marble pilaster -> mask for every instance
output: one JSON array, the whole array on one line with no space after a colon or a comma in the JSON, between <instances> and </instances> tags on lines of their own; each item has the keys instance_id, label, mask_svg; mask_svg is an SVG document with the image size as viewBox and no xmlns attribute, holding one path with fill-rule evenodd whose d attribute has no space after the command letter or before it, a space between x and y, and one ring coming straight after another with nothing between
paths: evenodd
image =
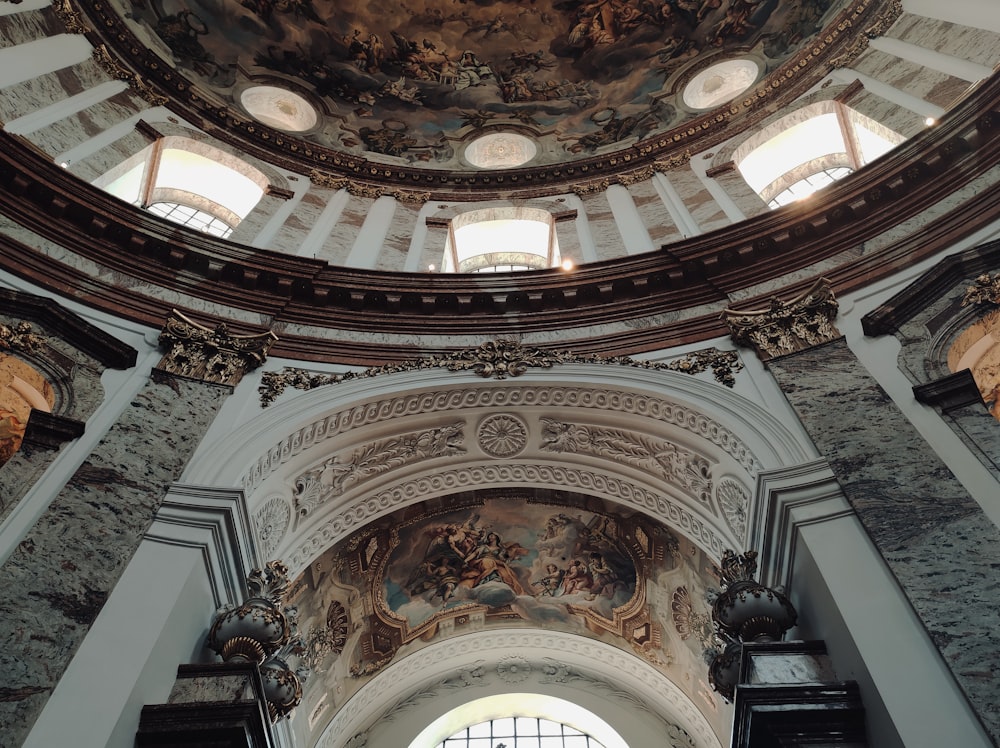
<instances>
[{"instance_id":1,"label":"marble pilaster","mask_svg":"<svg viewBox=\"0 0 1000 748\"><path fill-rule=\"evenodd\" d=\"M153 521L168 487L179 475L242 372L262 362L272 336L231 337L223 325L212 331L177 316L169 319L160 340L167 352L161 363L50 504L2 566L5 589L18 591L4 596L0 608L0 746L21 745ZM94 673L94 687L100 687L100 673Z\"/></svg>"},{"instance_id":2,"label":"marble pilaster","mask_svg":"<svg viewBox=\"0 0 1000 748\"><path fill-rule=\"evenodd\" d=\"M1000 587L1000 533L938 456L857 359L842 338L834 337L827 342L771 357L766 363L821 453L825 455L849 502L937 647L955 679L994 742L1000 742L1000 652L996 644L997 614L995 604Z\"/></svg>"}]
</instances>

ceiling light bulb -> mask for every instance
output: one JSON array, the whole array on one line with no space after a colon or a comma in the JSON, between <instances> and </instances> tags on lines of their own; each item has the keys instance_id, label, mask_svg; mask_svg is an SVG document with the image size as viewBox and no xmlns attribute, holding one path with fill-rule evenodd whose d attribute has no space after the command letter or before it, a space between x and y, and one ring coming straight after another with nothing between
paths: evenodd
<instances>
[{"instance_id":1,"label":"ceiling light bulb","mask_svg":"<svg viewBox=\"0 0 1000 748\"><path fill-rule=\"evenodd\" d=\"M571 259L567 258L562 261L561 266L563 270L568 271L572 270L575 265Z\"/></svg>"},{"instance_id":2,"label":"ceiling light bulb","mask_svg":"<svg viewBox=\"0 0 1000 748\"><path fill-rule=\"evenodd\" d=\"M936 124L936 119L932 117L927 117L924 122L924 123L927 127L932 126Z\"/></svg>"}]
</instances>

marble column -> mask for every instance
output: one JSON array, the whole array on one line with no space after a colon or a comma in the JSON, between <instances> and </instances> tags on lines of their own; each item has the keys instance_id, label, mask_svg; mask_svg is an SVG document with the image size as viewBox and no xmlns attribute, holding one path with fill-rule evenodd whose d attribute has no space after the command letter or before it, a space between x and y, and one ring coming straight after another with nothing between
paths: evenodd
<instances>
[{"instance_id":1,"label":"marble column","mask_svg":"<svg viewBox=\"0 0 1000 748\"><path fill-rule=\"evenodd\" d=\"M167 322L159 340L166 353L147 381L79 468L71 475L49 506L1 567L5 592L0 611L0 745L21 745L152 523L169 484L178 477L224 401L246 371L260 365L275 337L271 333L255 336L232 336L223 324L211 331L175 313ZM94 687L99 689L101 673L94 673Z\"/></svg>"},{"instance_id":2,"label":"marble column","mask_svg":"<svg viewBox=\"0 0 1000 748\"><path fill-rule=\"evenodd\" d=\"M969 703L994 743L1000 742L1000 648L996 647L997 601L1000 584L1000 532L945 464L852 353L832 323L838 308L828 286L820 282L803 295L789 302L774 301L769 309L750 311L727 310L725 316L737 343L753 347L770 370L837 479L854 511L934 642ZM872 626L892 626L892 621L872 621Z\"/></svg>"}]
</instances>

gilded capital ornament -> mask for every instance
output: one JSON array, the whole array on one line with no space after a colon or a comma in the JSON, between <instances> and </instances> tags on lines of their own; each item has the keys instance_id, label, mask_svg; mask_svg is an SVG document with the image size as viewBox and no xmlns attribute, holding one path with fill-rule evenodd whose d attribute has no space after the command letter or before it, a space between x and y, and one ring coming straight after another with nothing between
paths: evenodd
<instances>
[{"instance_id":1,"label":"gilded capital ornament","mask_svg":"<svg viewBox=\"0 0 1000 748\"><path fill-rule=\"evenodd\" d=\"M159 336L160 347L166 351L156 369L169 373L213 383L235 386L246 372L255 369L266 361L266 354L277 338L271 331L256 335L241 336L230 334L226 323L220 323L212 330L191 320L174 309Z\"/></svg>"},{"instance_id":2,"label":"gilded capital ornament","mask_svg":"<svg viewBox=\"0 0 1000 748\"><path fill-rule=\"evenodd\" d=\"M975 279L974 284L968 287L962 301L962 306L974 305L979 306L995 306L1000 305L1000 275L982 274Z\"/></svg>"},{"instance_id":3,"label":"gilded capital ornament","mask_svg":"<svg viewBox=\"0 0 1000 748\"><path fill-rule=\"evenodd\" d=\"M783 301L773 296L768 309L742 311L727 308L721 315L729 327L735 343L753 348L762 361L803 350L825 343L841 336L834 323L839 308L828 280L820 278L808 291L789 301Z\"/></svg>"}]
</instances>

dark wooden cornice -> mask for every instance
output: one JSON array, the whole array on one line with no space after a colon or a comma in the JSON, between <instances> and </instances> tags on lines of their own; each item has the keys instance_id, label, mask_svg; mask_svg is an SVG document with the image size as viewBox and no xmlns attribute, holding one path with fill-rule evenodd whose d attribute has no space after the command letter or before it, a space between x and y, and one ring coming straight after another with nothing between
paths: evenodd
<instances>
[{"instance_id":1,"label":"dark wooden cornice","mask_svg":"<svg viewBox=\"0 0 1000 748\"><path fill-rule=\"evenodd\" d=\"M1000 240L994 240L967 251L944 258L929 271L885 303L862 318L862 323L865 334L870 336L892 334L922 310L948 292L959 282L972 279L985 272L995 272L1000 266Z\"/></svg>"},{"instance_id":2,"label":"dark wooden cornice","mask_svg":"<svg viewBox=\"0 0 1000 748\"><path fill-rule=\"evenodd\" d=\"M415 348L424 351L423 336L510 336L535 331L565 330L566 346L581 352L635 353L727 334L717 315L740 291L797 272L800 280L783 288L783 294L805 289L820 273L831 280L837 294L857 288L941 252L1000 216L1000 185L978 190L916 231L909 230L888 246L860 251L866 243L943 201L1000 162L1000 76L993 76L941 121L873 164L826 189L818 199L801 202L716 231L663 247L660 251L581 266L573 271L550 270L492 276L379 272L333 267L321 261L241 246L178 227L106 195L0 133L0 212L45 240L72 251L87 262L70 264L10 236L0 239L0 265L49 290L156 328L181 297L200 301L188 310L210 325L206 304L234 310L221 318L237 332L254 332L269 324L281 338L271 355L362 364L411 357ZM572 331L656 315L672 321L616 334L612 339ZM388 345L337 331L376 332L412 333L414 346ZM317 328L317 337L295 337L296 326ZM262 320L253 330L237 321L251 316ZM102 270L92 274L78 268L92 263ZM739 303L753 305L753 296Z\"/></svg>"},{"instance_id":3,"label":"dark wooden cornice","mask_svg":"<svg viewBox=\"0 0 1000 748\"><path fill-rule=\"evenodd\" d=\"M48 298L23 291L0 289L0 313L17 320L36 323L44 328L47 334L59 337L79 350L95 359L104 366L117 369L127 369L135 364L137 356L136 350Z\"/></svg>"}]
</instances>

